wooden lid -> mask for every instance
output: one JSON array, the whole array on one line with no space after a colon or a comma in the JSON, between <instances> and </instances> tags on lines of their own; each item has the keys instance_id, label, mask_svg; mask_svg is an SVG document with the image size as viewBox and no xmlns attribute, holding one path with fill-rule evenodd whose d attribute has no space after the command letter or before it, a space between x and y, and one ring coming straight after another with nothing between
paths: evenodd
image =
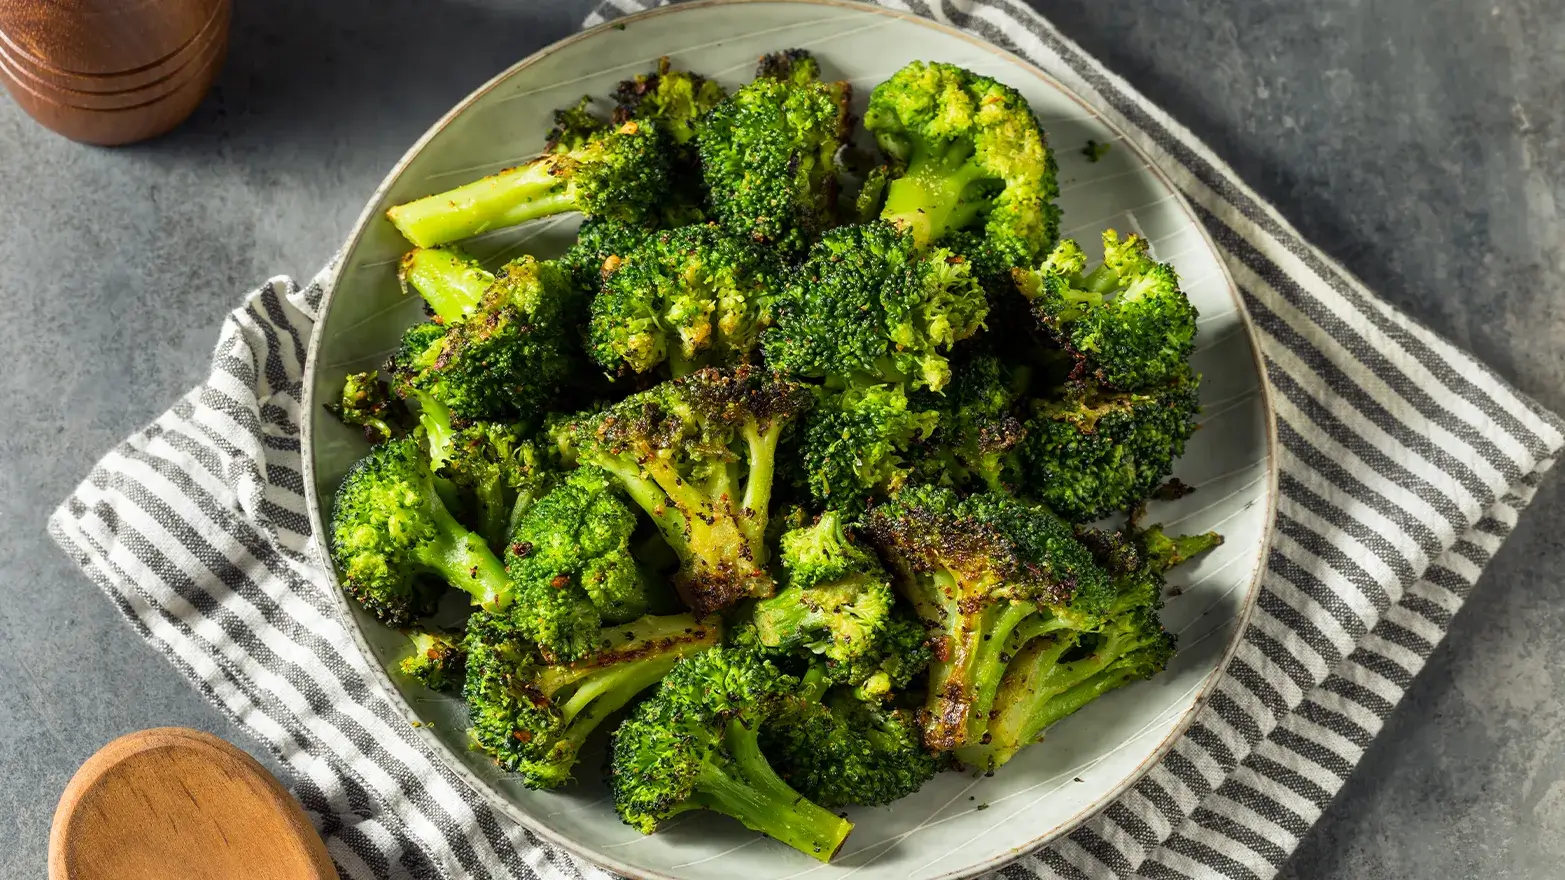
<instances>
[{"instance_id":1,"label":"wooden lid","mask_svg":"<svg viewBox=\"0 0 1565 880\"><path fill-rule=\"evenodd\" d=\"M338 880L323 844L299 806L270 773L241 750L210 734L182 728L159 728L129 735L109 743L80 768L63 793L51 830L48 866L50 880Z\"/></svg>"}]
</instances>

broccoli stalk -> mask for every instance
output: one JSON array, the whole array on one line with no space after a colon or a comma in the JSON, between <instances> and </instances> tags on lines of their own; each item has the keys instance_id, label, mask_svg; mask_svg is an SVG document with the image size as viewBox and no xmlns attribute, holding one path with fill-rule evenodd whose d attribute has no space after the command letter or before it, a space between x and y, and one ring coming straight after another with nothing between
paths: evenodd
<instances>
[{"instance_id":1,"label":"broccoli stalk","mask_svg":"<svg viewBox=\"0 0 1565 880\"><path fill-rule=\"evenodd\" d=\"M404 255L400 264L399 279L405 292L411 288L422 297L438 321L444 325L462 321L477 307L485 292L494 281L494 276L481 268L476 261L454 248L416 248Z\"/></svg>"},{"instance_id":2,"label":"broccoli stalk","mask_svg":"<svg viewBox=\"0 0 1565 880\"><path fill-rule=\"evenodd\" d=\"M515 621L505 615L474 614L465 643L469 658L464 694L470 710L473 741L502 767L520 774L525 785L539 789L555 788L568 782L581 747L591 733L643 691L658 683L681 658L715 647L721 632L720 618L700 620L688 614L649 616L601 630L596 651L589 657L570 664L549 664L513 625Z\"/></svg>"},{"instance_id":3,"label":"broccoli stalk","mask_svg":"<svg viewBox=\"0 0 1565 880\"><path fill-rule=\"evenodd\" d=\"M699 614L711 613L747 596L771 596L774 585L765 568L767 553L765 541L777 447L784 429L810 401L803 389L756 368L744 366L728 370L708 368L632 396L568 430L579 460L613 473L630 497L651 517L682 562L676 583L686 603Z\"/></svg>"},{"instance_id":4,"label":"broccoli stalk","mask_svg":"<svg viewBox=\"0 0 1565 880\"><path fill-rule=\"evenodd\" d=\"M920 245L954 238L952 247L972 259L984 277L1002 277L1014 266L1032 265L1055 240L1060 212L1052 202L1058 193L1054 160L1044 136L1024 98L1014 90L994 80L949 64L913 62L874 89L863 122L900 174L889 182L881 217L911 231Z\"/></svg>"},{"instance_id":5,"label":"broccoli stalk","mask_svg":"<svg viewBox=\"0 0 1565 880\"><path fill-rule=\"evenodd\" d=\"M464 239L483 232L565 212L579 212L588 216L611 216L634 221L653 214L667 185L667 157L663 139L656 126L630 121L614 131L590 135L572 148L561 142L562 149L457 188L392 207L386 212L389 219L410 242L420 247L431 247Z\"/></svg>"},{"instance_id":6,"label":"broccoli stalk","mask_svg":"<svg viewBox=\"0 0 1565 880\"><path fill-rule=\"evenodd\" d=\"M663 680L657 691L617 728L612 741L609 780L617 812L626 823L650 835L663 820L692 809L709 809L731 816L747 826L825 862L833 858L853 826L789 786L770 765L759 744L760 731L775 718L801 683L752 653L730 648L717 648L683 659Z\"/></svg>"},{"instance_id":7,"label":"broccoli stalk","mask_svg":"<svg viewBox=\"0 0 1565 880\"><path fill-rule=\"evenodd\" d=\"M403 626L432 607L435 597L420 582L420 575L434 575L471 595L475 603L494 610L507 605L511 591L504 567L481 538L458 523L439 498L428 460L415 436L381 443L349 470L335 496L331 522L331 553L346 591L389 626Z\"/></svg>"}]
</instances>

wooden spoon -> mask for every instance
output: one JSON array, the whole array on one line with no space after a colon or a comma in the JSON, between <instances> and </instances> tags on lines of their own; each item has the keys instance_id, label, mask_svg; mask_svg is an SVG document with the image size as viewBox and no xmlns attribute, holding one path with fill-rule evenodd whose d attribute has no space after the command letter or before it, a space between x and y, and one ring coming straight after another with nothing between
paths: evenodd
<instances>
[{"instance_id":1,"label":"wooden spoon","mask_svg":"<svg viewBox=\"0 0 1565 880\"><path fill-rule=\"evenodd\" d=\"M267 770L240 749L210 734L185 728L158 728L128 735L111 742L84 763L66 787L53 820L48 860L49 880L338 880L324 845L296 802Z\"/></svg>"}]
</instances>

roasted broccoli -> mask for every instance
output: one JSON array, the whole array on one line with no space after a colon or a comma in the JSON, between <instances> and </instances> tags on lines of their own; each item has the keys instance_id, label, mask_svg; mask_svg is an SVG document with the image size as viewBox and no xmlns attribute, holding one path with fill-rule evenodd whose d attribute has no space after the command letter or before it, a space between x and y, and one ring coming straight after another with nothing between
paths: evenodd
<instances>
[{"instance_id":1,"label":"roasted broccoli","mask_svg":"<svg viewBox=\"0 0 1565 880\"><path fill-rule=\"evenodd\" d=\"M951 383L943 397L922 392L913 396L914 406L929 407L938 415L933 437L916 468L916 478L924 482L997 491L1011 491L1018 480L1016 452L1027 433L1021 418L1030 372L1024 367L1014 367L990 352L976 352L958 362Z\"/></svg>"},{"instance_id":2,"label":"roasted broccoli","mask_svg":"<svg viewBox=\"0 0 1565 880\"><path fill-rule=\"evenodd\" d=\"M583 95L574 105L555 110L553 114L554 125L545 135L545 152L553 154L567 154L584 148L594 139L605 135L610 129L609 121L595 111L596 100L591 95Z\"/></svg>"},{"instance_id":3,"label":"roasted broccoli","mask_svg":"<svg viewBox=\"0 0 1565 880\"><path fill-rule=\"evenodd\" d=\"M361 428L366 440L373 444L404 435L407 412L374 370L350 375L345 378L340 401L325 407L347 425Z\"/></svg>"},{"instance_id":4,"label":"roasted broccoli","mask_svg":"<svg viewBox=\"0 0 1565 880\"><path fill-rule=\"evenodd\" d=\"M767 253L747 241L734 238L713 224L700 224L652 234L623 258L607 278L591 306L590 349L595 360L611 372L647 373L667 362L676 378L708 364L733 364L751 360L761 331L770 324L777 274Z\"/></svg>"},{"instance_id":5,"label":"roasted broccoli","mask_svg":"<svg viewBox=\"0 0 1565 880\"><path fill-rule=\"evenodd\" d=\"M780 776L807 798L825 807L885 805L915 792L942 767L940 759L924 749L914 713L897 706L862 701L839 689L827 692L827 680L818 666L806 673L799 691L784 702L784 710L761 730L760 745Z\"/></svg>"},{"instance_id":6,"label":"roasted broccoli","mask_svg":"<svg viewBox=\"0 0 1565 880\"><path fill-rule=\"evenodd\" d=\"M1002 276L1015 266L1033 266L1056 240L1060 212L1053 202L1058 194L1055 163L1043 133L1023 96L995 80L949 64L912 62L874 89L863 121L893 165L895 175L888 186L882 218L910 229L920 245L944 241L974 262L981 277Z\"/></svg>"},{"instance_id":7,"label":"roasted broccoli","mask_svg":"<svg viewBox=\"0 0 1565 880\"><path fill-rule=\"evenodd\" d=\"M990 772L1012 758L1020 749L1039 740L1047 727L1109 691L1161 671L1174 653L1175 638L1162 629L1157 617L1166 568L1222 543L1215 533L1167 538L1157 526L1138 536L1089 534L1098 558L1113 576L1111 600L1102 608L1096 627L1037 632L1038 627L1016 627L1006 641L1005 652L1010 658L994 699L985 735L957 750L958 759L976 768Z\"/></svg>"},{"instance_id":8,"label":"roasted broccoli","mask_svg":"<svg viewBox=\"0 0 1565 880\"><path fill-rule=\"evenodd\" d=\"M1019 447L1021 479L1026 491L1074 522L1086 522L1127 509L1151 494L1169 473L1195 428L1194 417L1199 412L1198 378L1186 370L1168 385L1139 392L1115 392L1089 382L1060 396L1036 400L1025 425L1026 435Z\"/></svg>"},{"instance_id":9,"label":"roasted broccoli","mask_svg":"<svg viewBox=\"0 0 1565 880\"><path fill-rule=\"evenodd\" d=\"M719 618L700 620L689 614L647 617L603 629L593 655L572 664L550 665L514 627L511 617L478 612L471 617L466 638L467 670L464 688L474 743L504 768L519 773L524 784L532 788L555 788L568 782L579 751L586 739L604 720L664 677L679 659L713 647L721 634Z\"/></svg>"},{"instance_id":10,"label":"roasted broccoli","mask_svg":"<svg viewBox=\"0 0 1565 880\"><path fill-rule=\"evenodd\" d=\"M691 809L708 809L731 816L749 827L824 861L831 860L852 828L852 824L809 800L781 779L761 751L758 734L785 709L801 683L753 653L733 648L716 648L685 658L664 677L657 690L620 725L612 738L609 781L617 812L624 821L644 833L652 833L662 821Z\"/></svg>"},{"instance_id":11,"label":"roasted broccoli","mask_svg":"<svg viewBox=\"0 0 1565 880\"><path fill-rule=\"evenodd\" d=\"M480 422L451 432L449 442L439 453L442 462L436 474L447 479L467 495L474 529L483 535L497 553L503 551L520 516L561 479L562 470L548 448L518 425ZM423 420L426 424L439 415L426 413Z\"/></svg>"},{"instance_id":12,"label":"roasted broccoli","mask_svg":"<svg viewBox=\"0 0 1565 880\"><path fill-rule=\"evenodd\" d=\"M813 239L836 222L838 185L835 155L849 137L851 118L847 108L852 91L846 82L821 83L813 58L795 57L788 79L762 75L711 109L697 135L699 157L714 217L735 235L774 247L787 259L801 255Z\"/></svg>"},{"instance_id":13,"label":"roasted broccoli","mask_svg":"<svg viewBox=\"0 0 1565 880\"><path fill-rule=\"evenodd\" d=\"M633 120L650 120L661 126L675 146L691 144L705 115L728 96L720 84L694 72L673 70L669 57L659 58L656 70L621 82L615 89L613 119L617 125Z\"/></svg>"},{"instance_id":14,"label":"roasted broccoli","mask_svg":"<svg viewBox=\"0 0 1565 880\"><path fill-rule=\"evenodd\" d=\"M588 296L595 295L601 288L605 279L617 269L625 257L656 231L655 224L629 223L606 218L586 220L579 228L576 241L556 262L569 275L577 289Z\"/></svg>"},{"instance_id":15,"label":"roasted broccoli","mask_svg":"<svg viewBox=\"0 0 1565 880\"><path fill-rule=\"evenodd\" d=\"M550 663L567 663L591 656L597 649L602 626L624 623L650 611L651 591L630 551L630 539L636 525L635 513L619 496L614 478L598 468L586 467L571 471L564 481L530 507L513 530L504 560L516 595L508 611L514 631L536 645Z\"/></svg>"},{"instance_id":16,"label":"roasted broccoli","mask_svg":"<svg viewBox=\"0 0 1565 880\"><path fill-rule=\"evenodd\" d=\"M838 508L853 515L862 512L867 502L896 493L920 464L916 457L937 426L941 414L935 409L915 409L901 385L878 385L833 392L822 390L818 404L804 416L796 441L788 451L797 462L795 473L816 504Z\"/></svg>"},{"instance_id":17,"label":"roasted broccoli","mask_svg":"<svg viewBox=\"0 0 1565 880\"><path fill-rule=\"evenodd\" d=\"M945 751L980 741L1007 656L1003 648L1013 631L1042 632L1093 625L1113 594L1106 575L1064 522L1042 507L1033 507L1002 495L980 494L961 499L948 488L914 487L868 512L867 533L896 571L898 587L932 630L939 633L929 683L924 743L932 750Z\"/></svg>"},{"instance_id":18,"label":"roasted broccoli","mask_svg":"<svg viewBox=\"0 0 1565 880\"><path fill-rule=\"evenodd\" d=\"M788 375L827 380L838 387L893 382L941 390L950 378L948 355L953 345L981 330L988 308L986 297L965 260L942 248L920 249L908 234L885 222L832 228L817 242L778 300L776 325L762 336L767 364Z\"/></svg>"},{"instance_id":19,"label":"roasted broccoli","mask_svg":"<svg viewBox=\"0 0 1565 880\"><path fill-rule=\"evenodd\" d=\"M422 407L432 401L448 408L452 423L459 427L475 421L512 422L539 416L571 373L583 298L556 264L524 255L501 268L467 318L437 332L421 324L408 331L391 367L398 394L416 397ZM415 285L437 286L447 277L421 273L409 277ZM479 269L446 262L441 265L464 277Z\"/></svg>"},{"instance_id":20,"label":"roasted broccoli","mask_svg":"<svg viewBox=\"0 0 1565 880\"><path fill-rule=\"evenodd\" d=\"M702 615L721 609L746 596L771 596L775 585L766 570L766 532L778 443L785 429L811 401L805 390L756 367L743 366L731 369L707 368L632 396L564 430L579 462L609 470L658 526L682 562L677 584L687 605Z\"/></svg>"},{"instance_id":21,"label":"roasted broccoli","mask_svg":"<svg viewBox=\"0 0 1565 880\"><path fill-rule=\"evenodd\" d=\"M1086 271L1086 256L1072 239L1063 240L1037 269L1017 269L1013 275L1018 288L1029 301L1038 324L1073 360L1072 379L1092 379L1111 387L1133 391L1164 385L1186 374L1197 328L1197 312L1181 289L1173 267L1152 260L1146 240L1134 234L1121 240L1113 229L1103 232L1104 261L1090 273Z\"/></svg>"},{"instance_id":22,"label":"roasted broccoli","mask_svg":"<svg viewBox=\"0 0 1565 880\"><path fill-rule=\"evenodd\" d=\"M475 309L494 280L494 276L481 268L478 262L454 247L416 248L404 255L400 265L399 280L405 292L411 288L422 297L437 323L449 325L462 321Z\"/></svg>"},{"instance_id":23,"label":"roasted broccoli","mask_svg":"<svg viewBox=\"0 0 1565 880\"><path fill-rule=\"evenodd\" d=\"M408 631L408 635L411 642L411 652L399 662L398 668L403 674L432 690L441 691L453 688L461 678L465 667L466 654L461 633L449 633L434 629Z\"/></svg>"},{"instance_id":24,"label":"roasted broccoli","mask_svg":"<svg viewBox=\"0 0 1565 880\"><path fill-rule=\"evenodd\" d=\"M633 222L655 215L668 187L668 141L656 124L629 122L613 130L586 135L566 134L558 143L560 150L462 186L392 207L386 214L399 231L416 246L427 247L450 243L493 229L517 225L525 221L568 212L578 212L589 217L605 216Z\"/></svg>"},{"instance_id":25,"label":"roasted broccoli","mask_svg":"<svg viewBox=\"0 0 1565 880\"><path fill-rule=\"evenodd\" d=\"M434 476L420 438L413 435L380 444L349 469L335 496L330 527L330 551L346 591L388 625L400 627L431 610L439 594L422 576L432 576L470 594L476 604L495 609L505 607L511 593L504 567L479 536L460 525L443 504L435 489Z\"/></svg>"}]
</instances>

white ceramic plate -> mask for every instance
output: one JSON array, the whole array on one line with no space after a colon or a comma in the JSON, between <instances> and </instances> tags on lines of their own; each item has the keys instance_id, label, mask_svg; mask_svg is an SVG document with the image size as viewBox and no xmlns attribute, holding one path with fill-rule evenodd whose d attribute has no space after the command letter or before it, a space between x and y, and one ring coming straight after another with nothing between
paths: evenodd
<instances>
[{"instance_id":1,"label":"white ceramic plate","mask_svg":"<svg viewBox=\"0 0 1565 880\"><path fill-rule=\"evenodd\" d=\"M966 65L1020 89L1045 127L1059 164L1065 231L1095 253L1099 231L1111 226L1148 235L1159 257L1174 263L1202 317L1195 365L1202 375L1203 422L1176 474L1199 491L1177 502L1154 505L1151 518L1181 531L1221 530L1227 544L1172 577L1182 592L1165 606L1164 621L1180 638L1180 652L1164 676L1109 695L1051 729L1047 742L1027 750L989 779L948 772L893 806L850 811L857 826L838 858L828 867L713 814L687 814L655 836L643 837L618 821L597 778L598 754L583 756L581 784L557 793L530 792L465 746L465 713L459 699L434 695L384 671L382 683L410 718L436 722L420 728L432 749L498 809L548 839L623 875L718 880L858 875L863 880L964 877L987 871L1072 829L1138 779L1186 727L1230 652L1253 603L1275 496L1273 425L1248 319L1211 242L1170 183L1093 110L1043 71L996 48L925 20L862 6L820 2L696 3L652 11L567 39L517 64L465 99L415 145L380 186L348 242L334 288L327 292L310 348L305 435L312 526L323 535L321 501L329 501L347 467L366 451L361 439L320 409L337 394L344 374L381 364L406 326L422 317L420 302L400 294L395 263L408 246L382 216L385 208L498 170L536 153L553 111L585 93L606 95L619 80L652 67L659 54L735 87L749 78L757 55L799 46L816 52L828 76L852 81L860 105L876 83L915 58ZM491 266L525 252L552 257L569 244L575 223L558 219L485 235L466 244ZM376 671L392 668L405 643L335 591ZM1089 138L1115 145L1101 162L1089 164L1079 151Z\"/></svg>"}]
</instances>

